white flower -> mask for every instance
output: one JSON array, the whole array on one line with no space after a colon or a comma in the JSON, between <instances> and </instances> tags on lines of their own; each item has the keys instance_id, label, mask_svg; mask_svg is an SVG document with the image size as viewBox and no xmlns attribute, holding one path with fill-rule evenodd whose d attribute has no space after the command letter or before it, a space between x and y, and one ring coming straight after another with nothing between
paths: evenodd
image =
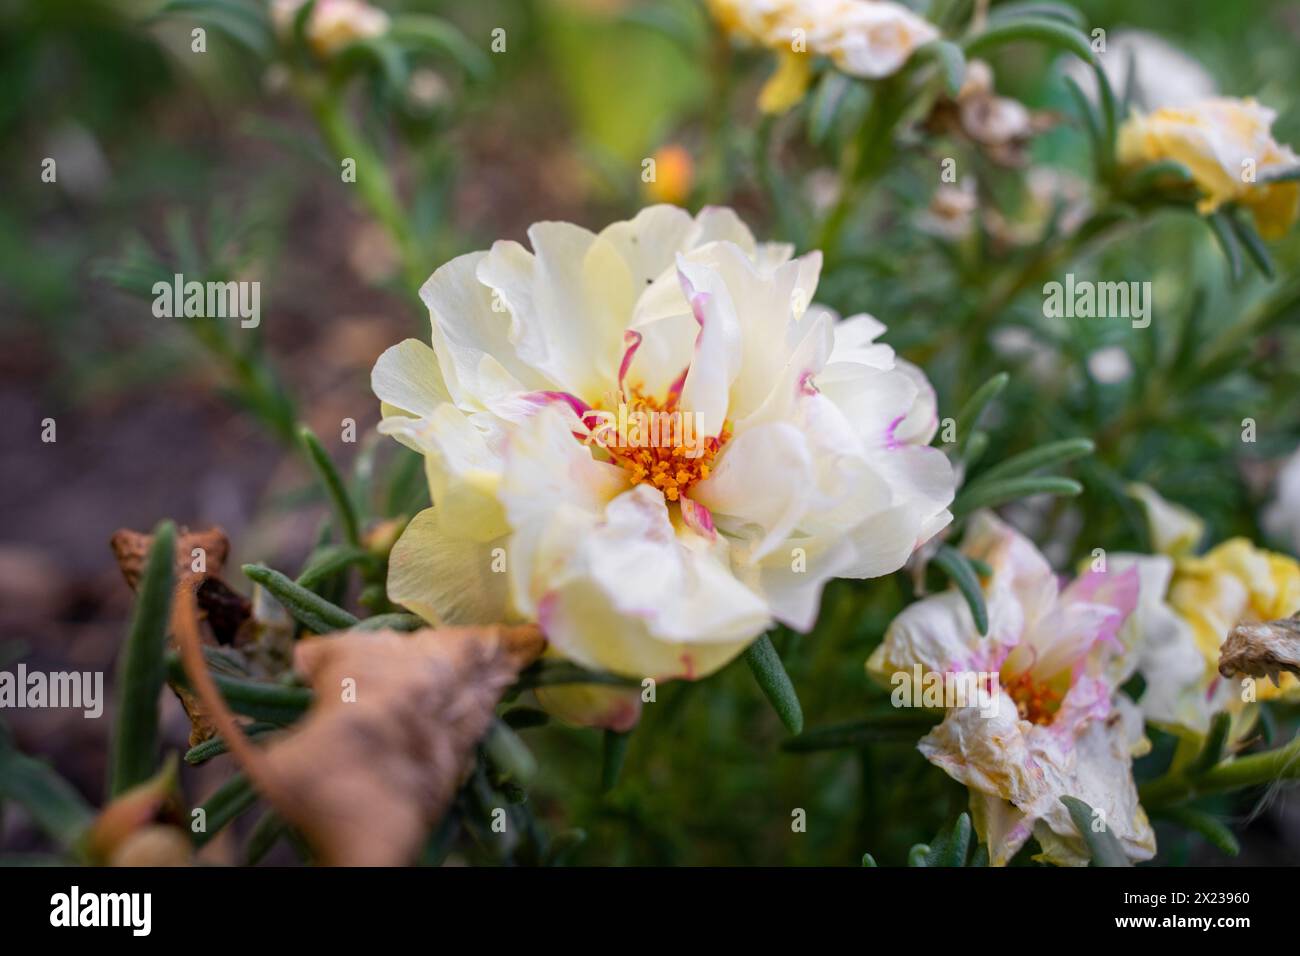
<instances>
[{"instance_id":1,"label":"white flower","mask_svg":"<svg viewBox=\"0 0 1300 956\"><path fill-rule=\"evenodd\" d=\"M1217 87L1213 77L1194 59L1156 34L1139 30L1120 30L1109 33L1106 51L1098 56L1102 71L1118 97L1131 85L1133 102L1144 110L1152 110L1164 107L1181 107L1215 95ZM1098 94L1096 78L1092 68L1081 60L1071 57L1065 59L1065 70L1096 103Z\"/></svg>"},{"instance_id":2,"label":"white flower","mask_svg":"<svg viewBox=\"0 0 1300 956\"><path fill-rule=\"evenodd\" d=\"M1005 865L1034 834L1046 859L1059 864L1087 863L1087 850L1060 798L1074 795L1105 815L1106 824L1133 860L1147 859L1154 854L1154 835L1138 801L1130 760L1143 744L1140 715L1116 690L1116 669L1110 665L1120 648L1116 635L1138 601L1138 577L1136 571L1089 572L1062 589L1049 564L1030 541L987 511L972 516L961 550L993 569L983 586L989 618L988 636L979 635L965 599L953 588L910 605L894 621L867 665L870 674L886 683L919 667L924 673L984 675L995 706L950 706L943 721L917 744L923 755L970 790L973 822L995 865Z\"/></svg>"},{"instance_id":3,"label":"white flower","mask_svg":"<svg viewBox=\"0 0 1300 956\"><path fill-rule=\"evenodd\" d=\"M386 12L361 0L317 0L305 26L305 36L312 49L321 56L329 56L351 43L380 36L387 32L390 22ZM287 36L293 28L294 19L307 0L272 0L271 13L272 22L280 36Z\"/></svg>"},{"instance_id":4,"label":"white flower","mask_svg":"<svg viewBox=\"0 0 1300 956\"><path fill-rule=\"evenodd\" d=\"M1168 501L1147 484L1131 483L1127 488L1129 494L1140 502L1144 508L1153 544L1157 552L1175 557L1187 555L1195 551L1205 533L1205 524L1195 513L1180 505Z\"/></svg>"},{"instance_id":5,"label":"white flower","mask_svg":"<svg viewBox=\"0 0 1300 956\"><path fill-rule=\"evenodd\" d=\"M1102 384L1115 384L1123 382L1131 377L1134 369L1132 361L1127 352L1122 346L1106 346L1090 353L1087 359L1088 370L1095 380Z\"/></svg>"},{"instance_id":6,"label":"white flower","mask_svg":"<svg viewBox=\"0 0 1300 956\"><path fill-rule=\"evenodd\" d=\"M1293 554L1300 555L1300 448L1286 460L1277 477L1275 496L1266 509L1263 518L1263 524L1269 535L1290 549Z\"/></svg>"},{"instance_id":7,"label":"white flower","mask_svg":"<svg viewBox=\"0 0 1300 956\"><path fill-rule=\"evenodd\" d=\"M918 47L940 36L934 26L902 5L888 0L707 0L713 16L726 32L748 42L767 47L780 53L779 67L760 95L759 105L765 112L781 113L801 100L807 89L811 73L811 55L828 56L840 71L860 78L879 79L896 73Z\"/></svg>"},{"instance_id":8,"label":"white flower","mask_svg":"<svg viewBox=\"0 0 1300 956\"><path fill-rule=\"evenodd\" d=\"M433 318L433 349L409 339L382 354L371 378L385 415L379 429L424 454L434 507L416 516L391 553L388 590L393 599L435 623L535 619L557 651L579 664L635 677L701 677L723 666L776 620L805 631L815 622L822 585L832 577L874 577L899 569L915 549L947 524L955 480L944 454L926 446L937 428L934 394L922 374L876 341L884 326L865 314L840 322L827 310L810 305L821 265L817 252L793 260L788 246L759 245L731 210L708 208L694 219L678 208L656 205L597 234L563 222L536 223L528 232L533 251L506 241L446 263L420 290ZM692 439L653 443L631 421L672 422L672 414Z\"/></svg>"}]
</instances>

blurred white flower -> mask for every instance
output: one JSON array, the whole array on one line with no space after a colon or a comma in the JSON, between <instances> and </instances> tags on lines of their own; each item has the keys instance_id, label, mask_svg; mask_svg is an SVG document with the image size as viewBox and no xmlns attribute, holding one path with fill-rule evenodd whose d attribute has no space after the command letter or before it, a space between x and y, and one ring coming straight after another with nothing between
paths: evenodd
<instances>
[{"instance_id":1,"label":"blurred white flower","mask_svg":"<svg viewBox=\"0 0 1300 956\"><path fill-rule=\"evenodd\" d=\"M1115 384L1125 381L1132 376L1134 368L1132 361L1125 349L1120 346L1107 346L1094 351L1088 356L1087 363L1090 374L1101 384Z\"/></svg>"},{"instance_id":2,"label":"blurred white flower","mask_svg":"<svg viewBox=\"0 0 1300 956\"><path fill-rule=\"evenodd\" d=\"M1139 30L1119 30L1108 33L1106 51L1098 55L1102 69L1117 97L1122 97L1130 82L1129 76L1132 69L1132 102L1140 108L1149 111L1164 107L1181 107L1215 95L1217 88L1214 79L1196 60L1156 34ZM1066 57L1064 70L1096 103L1098 94L1096 77L1091 67L1075 57Z\"/></svg>"},{"instance_id":3,"label":"blurred white flower","mask_svg":"<svg viewBox=\"0 0 1300 956\"><path fill-rule=\"evenodd\" d=\"M312 49L321 56L330 56L351 43L380 36L387 32L390 21L387 13L363 0L317 0L305 26L305 36ZM272 0L271 17L277 32L282 36L288 36L293 28L294 19L307 0Z\"/></svg>"},{"instance_id":4,"label":"blurred white flower","mask_svg":"<svg viewBox=\"0 0 1300 956\"><path fill-rule=\"evenodd\" d=\"M1293 554L1300 555L1300 449L1297 449L1285 462L1277 477L1275 496L1266 509L1263 518L1264 526L1269 535L1289 547Z\"/></svg>"},{"instance_id":5,"label":"blurred white flower","mask_svg":"<svg viewBox=\"0 0 1300 956\"><path fill-rule=\"evenodd\" d=\"M1175 557L1179 557L1193 553L1204 536L1205 524L1195 513L1182 506L1167 500L1152 487L1142 483L1131 483L1127 488L1128 493L1142 504L1145 510L1153 544L1157 552Z\"/></svg>"},{"instance_id":6,"label":"blurred white flower","mask_svg":"<svg viewBox=\"0 0 1300 956\"><path fill-rule=\"evenodd\" d=\"M904 6L889 0L706 0L713 17L726 32L741 39L776 51L780 57L777 70L760 93L760 108L769 113L785 112L805 96L811 75L811 56L826 56L845 74L874 80L896 73L918 47L940 36L937 28Z\"/></svg>"},{"instance_id":7,"label":"blurred white flower","mask_svg":"<svg viewBox=\"0 0 1300 956\"><path fill-rule=\"evenodd\" d=\"M936 189L927 208L917 216L917 225L923 231L953 241L958 241L971 234L975 224L975 213L979 210L974 178L967 177L958 184L940 184Z\"/></svg>"}]
</instances>

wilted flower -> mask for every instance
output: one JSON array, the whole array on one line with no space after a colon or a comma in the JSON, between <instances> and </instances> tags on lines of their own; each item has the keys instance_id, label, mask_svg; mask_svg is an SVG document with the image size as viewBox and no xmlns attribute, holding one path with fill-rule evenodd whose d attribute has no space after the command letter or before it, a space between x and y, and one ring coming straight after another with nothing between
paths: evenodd
<instances>
[{"instance_id":1,"label":"wilted flower","mask_svg":"<svg viewBox=\"0 0 1300 956\"><path fill-rule=\"evenodd\" d=\"M806 92L812 72L811 56L827 56L844 74L876 80L896 73L918 47L939 37L938 29L902 5L886 0L707 0L713 16L728 34L779 52L778 68L760 93L759 106L766 113L782 113L798 103Z\"/></svg>"},{"instance_id":2,"label":"wilted flower","mask_svg":"<svg viewBox=\"0 0 1300 956\"><path fill-rule=\"evenodd\" d=\"M971 234L975 223L974 218L979 206L974 180L968 177L959 184L940 184L936 189L927 208L918 216L917 226L925 232L953 241L958 241Z\"/></svg>"},{"instance_id":3,"label":"wilted flower","mask_svg":"<svg viewBox=\"0 0 1300 956\"><path fill-rule=\"evenodd\" d=\"M927 124L933 129L958 133L977 145L991 161L1004 166L1018 166L1023 164L1030 138L1050 125L1051 119L1047 114L1034 112L1015 99L998 95L995 90L992 69L983 61L973 60L968 63L963 85L954 99L941 99L935 105Z\"/></svg>"},{"instance_id":4,"label":"wilted flower","mask_svg":"<svg viewBox=\"0 0 1300 956\"><path fill-rule=\"evenodd\" d=\"M1226 203L1235 202L1251 210L1261 236L1278 239L1293 225L1300 210L1300 182L1267 182L1268 176L1300 166L1300 158L1288 146L1275 142L1270 129L1276 113L1253 99L1213 98L1182 108L1161 108L1149 114L1136 113L1120 127L1117 150L1121 163L1131 165L1168 160L1179 162L1188 169L1202 195L1196 209L1206 216Z\"/></svg>"},{"instance_id":5,"label":"wilted flower","mask_svg":"<svg viewBox=\"0 0 1300 956\"><path fill-rule=\"evenodd\" d=\"M963 545L964 553L989 565L993 574L982 582L989 618L988 635L981 637L962 594L953 588L919 601L901 612L868 662L868 671L881 680L919 666L924 672L983 675L996 707L949 707L945 719L917 745L927 758L970 789L973 821L994 865L1005 865L1033 834L1037 837L1046 859L1059 864L1086 864L1089 855L1060 798L1075 795L1103 814L1105 823L1134 861L1154 855L1154 834L1140 805L1131 773L1131 756L1143 743L1141 724L1132 705L1117 693L1112 660L1121 651L1116 635L1137 604L1137 572L1088 572L1062 590L1049 564L1030 541L987 511L972 517Z\"/></svg>"},{"instance_id":6,"label":"wilted flower","mask_svg":"<svg viewBox=\"0 0 1300 956\"><path fill-rule=\"evenodd\" d=\"M386 12L362 0L317 0L305 26L305 35L310 46L319 56L330 56L349 44L361 40L374 38L387 32L390 22ZM283 36L291 33L296 14L307 0L272 0L271 17L277 31Z\"/></svg>"},{"instance_id":7,"label":"wilted flower","mask_svg":"<svg viewBox=\"0 0 1300 956\"><path fill-rule=\"evenodd\" d=\"M390 555L389 596L432 621L456 623L536 620L555 649L577 664L635 677L699 678L723 666L776 620L807 631L816 619L821 589L829 578L887 575L948 522L955 481L945 455L926 446L937 428L934 394L921 372L875 341L884 327L866 314L842 321L811 303L822 261L816 252L793 260L789 246L760 245L730 209L709 208L693 219L677 207L657 206L595 234L571 224L544 221L528 230L533 251L506 240L443 265L420 291L432 315L433 349L409 339L382 354L371 378L385 415L379 429L424 454L434 507L414 517Z\"/></svg>"}]
</instances>

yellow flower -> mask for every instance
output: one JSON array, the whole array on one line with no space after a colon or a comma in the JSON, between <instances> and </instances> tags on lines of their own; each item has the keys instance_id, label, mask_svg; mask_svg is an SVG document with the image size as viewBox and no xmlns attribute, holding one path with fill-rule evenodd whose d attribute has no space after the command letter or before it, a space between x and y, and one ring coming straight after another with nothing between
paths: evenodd
<instances>
[{"instance_id":1,"label":"yellow flower","mask_svg":"<svg viewBox=\"0 0 1300 956\"><path fill-rule=\"evenodd\" d=\"M361 0L317 0L306 25L306 38L313 51L321 57L331 56L350 43L379 36L388 31L389 17L384 11ZM271 17L278 33L285 37L292 31L295 16L307 0L272 0Z\"/></svg>"},{"instance_id":2,"label":"yellow flower","mask_svg":"<svg viewBox=\"0 0 1300 956\"><path fill-rule=\"evenodd\" d=\"M759 109L772 114L785 112L801 100L812 76L810 56L826 56L845 74L874 80L896 73L918 47L939 37L938 29L902 5L886 0L707 0L710 11L724 31L741 40L771 49L781 54L777 69L760 94Z\"/></svg>"},{"instance_id":3,"label":"yellow flower","mask_svg":"<svg viewBox=\"0 0 1300 956\"><path fill-rule=\"evenodd\" d=\"M671 145L659 148L654 154L653 158L655 173L654 179L646 184L645 190L649 199L654 202L680 205L685 203L690 194L694 178L694 165L689 152L681 146Z\"/></svg>"},{"instance_id":4,"label":"yellow flower","mask_svg":"<svg viewBox=\"0 0 1300 956\"><path fill-rule=\"evenodd\" d=\"M1208 682L1216 679L1220 645L1237 624L1264 622L1288 617L1300 610L1300 565L1292 558L1258 548L1245 538L1234 538L1220 544L1201 557L1185 557L1178 560L1169 594L1169 603L1191 626L1198 649L1204 657ZM1261 680L1256 688L1258 699L1276 698L1299 685L1293 674L1283 674L1279 688Z\"/></svg>"},{"instance_id":5,"label":"yellow flower","mask_svg":"<svg viewBox=\"0 0 1300 956\"><path fill-rule=\"evenodd\" d=\"M1119 129L1118 150L1120 162L1129 165L1169 160L1185 165L1203 195L1196 208L1203 215L1212 213L1226 203L1237 202L1252 212L1260 234L1271 239L1281 237L1295 222L1300 211L1300 182L1265 182L1267 174L1294 168L1300 160L1290 147L1273 140L1271 126L1276 114L1253 99L1211 98L1184 108L1161 108L1149 114L1135 114Z\"/></svg>"}]
</instances>

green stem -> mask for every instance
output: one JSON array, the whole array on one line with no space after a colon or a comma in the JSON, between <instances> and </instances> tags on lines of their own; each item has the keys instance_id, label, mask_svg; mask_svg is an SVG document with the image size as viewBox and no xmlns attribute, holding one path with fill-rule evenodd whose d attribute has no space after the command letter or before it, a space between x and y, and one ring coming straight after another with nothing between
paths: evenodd
<instances>
[{"instance_id":1,"label":"green stem","mask_svg":"<svg viewBox=\"0 0 1300 956\"><path fill-rule=\"evenodd\" d=\"M893 153L893 130L906 108L908 101L904 94L904 80L896 76L877 82L870 107L854 141L846 150L841 161L841 194L820 228L816 248L821 250L826 261L830 263L837 254L848 219L867 187L884 172Z\"/></svg>"},{"instance_id":2,"label":"green stem","mask_svg":"<svg viewBox=\"0 0 1300 956\"><path fill-rule=\"evenodd\" d=\"M398 247L407 282L413 288L419 288L425 277L423 266L419 261L418 251L386 164L355 130L344 109L342 91L333 86L315 87L300 82L299 92L307 104L326 143L337 161L350 158L356 165L356 187L367 210L388 232Z\"/></svg>"},{"instance_id":3,"label":"green stem","mask_svg":"<svg viewBox=\"0 0 1300 956\"><path fill-rule=\"evenodd\" d=\"M1163 776L1140 787L1139 794L1142 803L1149 808L1179 803L1202 796L1232 791L1285 779L1300 779L1300 735L1284 747L1235 759L1218 765L1200 774L1178 773Z\"/></svg>"}]
</instances>

